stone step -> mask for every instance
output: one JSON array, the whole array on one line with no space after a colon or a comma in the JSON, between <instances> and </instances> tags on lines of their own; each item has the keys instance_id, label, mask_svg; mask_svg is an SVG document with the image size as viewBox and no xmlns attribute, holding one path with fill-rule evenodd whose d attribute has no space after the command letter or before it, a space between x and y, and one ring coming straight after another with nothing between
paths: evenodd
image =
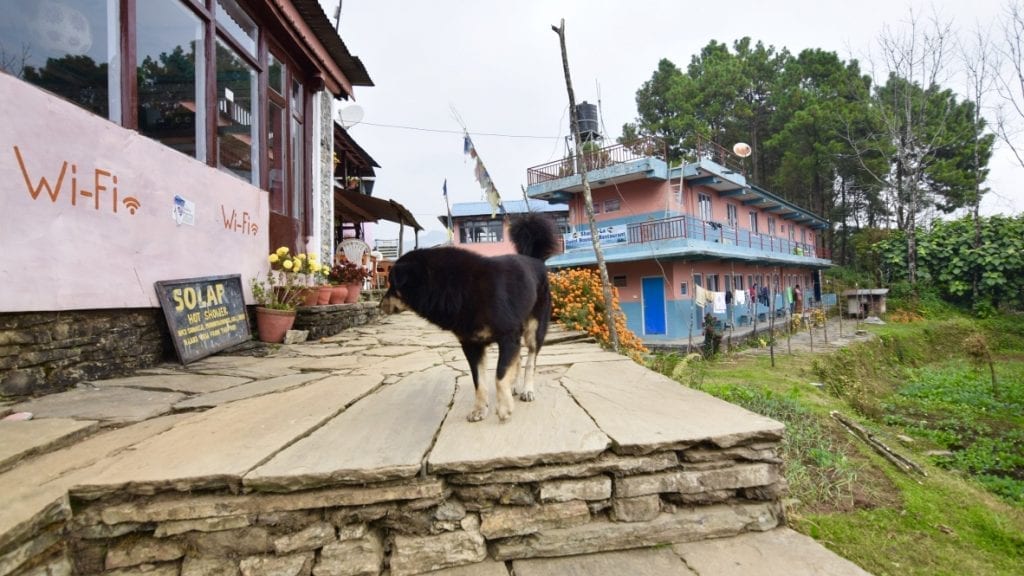
<instances>
[{"instance_id":1,"label":"stone step","mask_svg":"<svg viewBox=\"0 0 1024 576\"><path fill-rule=\"evenodd\" d=\"M61 418L51 418L47 419L19 421L0 421L0 472L5 471L21 460L30 456L55 450L73 443L96 430L99 425L93 421L83 421Z\"/></svg>"}]
</instances>

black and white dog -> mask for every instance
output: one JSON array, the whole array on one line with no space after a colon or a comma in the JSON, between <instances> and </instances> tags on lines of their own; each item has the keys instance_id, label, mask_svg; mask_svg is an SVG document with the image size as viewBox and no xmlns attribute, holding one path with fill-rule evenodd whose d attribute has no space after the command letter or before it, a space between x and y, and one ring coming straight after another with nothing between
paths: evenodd
<instances>
[{"instance_id":1,"label":"black and white dog","mask_svg":"<svg viewBox=\"0 0 1024 576\"><path fill-rule=\"evenodd\" d=\"M486 347L493 342L498 344L499 354L496 373L497 415L502 422L511 415L513 408L513 384L517 379L520 362L521 339L525 339L528 352L524 386L517 392L520 401L534 400L534 381L537 355L544 342L551 314L551 299L544 261L557 249L557 237L552 220L543 214L531 213L513 220L509 230L518 254L487 257L459 248L441 247L416 250L401 256L389 272L390 286L379 304L383 313L392 314L409 309L436 325L454 333L461 344L472 374L476 393L476 403L467 420L480 421L488 415L488 394L480 381L486 369Z\"/></svg>"}]
</instances>

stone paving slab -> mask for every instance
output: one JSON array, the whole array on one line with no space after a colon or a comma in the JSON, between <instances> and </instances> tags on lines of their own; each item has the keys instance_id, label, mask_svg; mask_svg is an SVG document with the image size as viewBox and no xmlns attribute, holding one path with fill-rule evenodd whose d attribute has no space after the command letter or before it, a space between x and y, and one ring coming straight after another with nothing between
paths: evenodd
<instances>
[{"instance_id":1,"label":"stone paving slab","mask_svg":"<svg viewBox=\"0 0 1024 576\"><path fill-rule=\"evenodd\" d=\"M304 360L290 357L271 357L263 358L240 356L211 356L188 365L188 371L196 373L243 377L253 379L269 378L297 373Z\"/></svg>"},{"instance_id":2,"label":"stone paving slab","mask_svg":"<svg viewBox=\"0 0 1024 576\"><path fill-rule=\"evenodd\" d=\"M289 491L317 487L335 483L353 483L376 482L414 477L420 470L423 459L430 447L437 431L448 412L455 389L456 373L443 365L407 377L395 384L385 386L364 398L307 437L300 440L246 476L244 482L247 487L271 491ZM356 376L346 379L348 386L362 386L367 393L380 382L380 377Z\"/></svg>"},{"instance_id":3,"label":"stone paving slab","mask_svg":"<svg viewBox=\"0 0 1024 576\"><path fill-rule=\"evenodd\" d=\"M0 471L5 470L24 457L52 450L70 443L96 430L98 426L96 422L54 418L48 419L21 421L0 421Z\"/></svg>"},{"instance_id":4,"label":"stone paving slab","mask_svg":"<svg viewBox=\"0 0 1024 576\"><path fill-rule=\"evenodd\" d=\"M443 363L441 355L434 350L422 350L397 357L361 357L362 361L354 368L354 373L381 374L385 375L400 374L423 371Z\"/></svg>"},{"instance_id":5,"label":"stone paving slab","mask_svg":"<svg viewBox=\"0 0 1024 576\"><path fill-rule=\"evenodd\" d=\"M48 516L47 510L57 501L65 502L69 487L86 476L88 467L120 450L167 430L175 423L183 419L183 415L169 415L114 430L99 433L72 446L48 453L23 463L0 476L0 494L4 500L0 517L0 550L26 533L31 533L33 524Z\"/></svg>"},{"instance_id":6,"label":"stone paving slab","mask_svg":"<svg viewBox=\"0 0 1024 576\"><path fill-rule=\"evenodd\" d=\"M37 418L66 418L101 421L108 424L122 424L141 421L170 412L174 404L185 397L182 393L141 390L130 388L93 388L89 387L45 396L12 406L13 411L25 411L34 413Z\"/></svg>"},{"instance_id":7,"label":"stone paving slab","mask_svg":"<svg viewBox=\"0 0 1024 576\"><path fill-rule=\"evenodd\" d=\"M481 562L474 564L428 572L423 576L509 576L509 572L504 563L488 559Z\"/></svg>"},{"instance_id":8,"label":"stone paving slab","mask_svg":"<svg viewBox=\"0 0 1024 576\"><path fill-rule=\"evenodd\" d=\"M227 403L271 393L284 391L324 378L326 374L314 372L292 374L260 380L191 398L177 403L173 406L177 410L184 410L213 407Z\"/></svg>"},{"instance_id":9,"label":"stone paving slab","mask_svg":"<svg viewBox=\"0 0 1024 576\"><path fill-rule=\"evenodd\" d=\"M868 572L827 549L811 538L787 528L778 528L767 532L742 534L731 538L710 540L674 545L673 550L683 558L689 566L702 576L872 576ZM519 573L517 567L517 576L529 576Z\"/></svg>"},{"instance_id":10,"label":"stone paving slab","mask_svg":"<svg viewBox=\"0 0 1024 576\"><path fill-rule=\"evenodd\" d=\"M701 576L690 570L681 559L668 549L643 549L556 558L543 558L512 561L515 576ZM717 572L710 572L705 576L717 576Z\"/></svg>"},{"instance_id":11,"label":"stone paving slab","mask_svg":"<svg viewBox=\"0 0 1024 576\"><path fill-rule=\"evenodd\" d=\"M119 387L182 392L188 394L205 394L251 382L251 378L183 373L178 371L166 374L154 374L104 380L88 381L90 385L100 388Z\"/></svg>"},{"instance_id":12,"label":"stone paving slab","mask_svg":"<svg viewBox=\"0 0 1024 576\"><path fill-rule=\"evenodd\" d=\"M442 426L435 445L428 458L429 471L434 472L473 472L503 467L530 466L541 463L569 463L594 458L609 446L610 440L559 385L539 378L536 383L537 400L530 402L515 402L514 412L506 422L501 423L495 414L494 386L492 381L487 385L491 408L489 416L481 422L468 422L466 418L474 405L474 392L471 377L460 377L455 402L448 417Z\"/></svg>"},{"instance_id":13,"label":"stone paving slab","mask_svg":"<svg viewBox=\"0 0 1024 576\"><path fill-rule=\"evenodd\" d=\"M560 381L615 444L615 451L626 454L643 454L666 448L681 448L708 441L720 447L728 447L750 439L781 439L783 424L685 386L628 360L616 362L587 363L575 364Z\"/></svg>"},{"instance_id":14,"label":"stone paving slab","mask_svg":"<svg viewBox=\"0 0 1024 576\"><path fill-rule=\"evenodd\" d=\"M104 463L91 478L75 491L82 496L101 496L123 490L134 493L149 493L165 489L186 490L227 486L240 483L243 475L287 445L333 417L362 392L363 386L346 384L344 376L334 376L287 391L269 394L226 404L192 416L162 434L139 443L134 450Z\"/></svg>"},{"instance_id":15,"label":"stone paving slab","mask_svg":"<svg viewBox=\"0 0 1024 576\"><path fill-rule=\"evenodd\" d=\"M585 363L589 364L593 363L622 362L624 357L613 352L601 350L599 346L593 345L593 350L589 352L582 352L570 355L545 354L545 349L542 349L537 359L537 366L541 367L566 364ZM631 360L625 360L635 365ZM605 372L606 376L609 372Z\"/></svg>"}]
</instances>

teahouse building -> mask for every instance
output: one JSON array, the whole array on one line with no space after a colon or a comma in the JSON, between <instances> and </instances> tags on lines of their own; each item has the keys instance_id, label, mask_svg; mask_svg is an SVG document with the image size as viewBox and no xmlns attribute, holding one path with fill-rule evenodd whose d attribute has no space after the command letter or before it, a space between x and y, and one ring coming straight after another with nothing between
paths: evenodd
<instances>
[{"instance_id":1,"label":"teahouse building","mask_svg":"<svg viewBox=\"0 0 1024 576\"><path fill-rule=\"evenodd\" d=\"M240 273L247 303L252 303L247 280L265 271L267 253L277 246L319 254L324 262L332 259L337 233L333 196L338 168L362 163L354 177L373 173L363 158L335 157L335 98L351 99L357 86L373 86L364 65L351 54L316 0L11 0L0 11L0 196L0 277L0 394L34 393L155 363L167 353L168 343L153 283L160 280Z\"/></svg>"}]
</instances>

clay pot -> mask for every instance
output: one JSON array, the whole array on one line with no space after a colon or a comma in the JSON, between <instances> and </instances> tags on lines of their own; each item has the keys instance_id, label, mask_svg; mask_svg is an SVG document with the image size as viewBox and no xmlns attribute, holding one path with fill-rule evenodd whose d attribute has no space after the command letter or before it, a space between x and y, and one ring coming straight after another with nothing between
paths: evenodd
<instances>
[{"instance_id":1,"label":"clay pot","mask_svg":"<svg viewBox=\"0 0 1024 576\"><path fill-rule=\"evenodd\" d=\"M359 301L362 285L358 283L347 284L348 294L345 300L345 303L355 303Z\"/></svg>"},{"instance_id":2,"label":"clay pot","mask_svg":"<svg viewBox=\"0 0 1024 576\"><path fill-rule=\"evenodd\" d=\"M258 336L261 341L269 343L279 343L283 342L286 332L292 328L296 318L296 310L280 310L256 307L256 320Z\"/></svg>"},{"instance_id":3,"label":"clay pot","mask_svg":"<svg viewBox=\"0 0 1024 576\"><path fill-rule=\"evenodd\" d=\"M348 294L348 287L345 285L335 285L331 287L331 294L329 304L344 304Z\"/></svg>"},{"instance_id":4,"label":"clay pot","mask_svg":"<svg viewBox=\"0 0 1024 576\"><path fill-rule=\"evenodd\" d=\"M318 296L317 305L327 305L331 299L332 289L331 285L322 285L318 287Z\"/></svg>"},{"instance_id":5,"label":"clay pot","mask_svg":"<svg viewBox=\"0 0 1024 576\"><path fill-rule=\"evenodd\" d=\"M304 288L302 292L302 299L300 303L301 306L313 306L317 305L319 298L319 289L314 287Z\"/></svg>"}]
</instances>

